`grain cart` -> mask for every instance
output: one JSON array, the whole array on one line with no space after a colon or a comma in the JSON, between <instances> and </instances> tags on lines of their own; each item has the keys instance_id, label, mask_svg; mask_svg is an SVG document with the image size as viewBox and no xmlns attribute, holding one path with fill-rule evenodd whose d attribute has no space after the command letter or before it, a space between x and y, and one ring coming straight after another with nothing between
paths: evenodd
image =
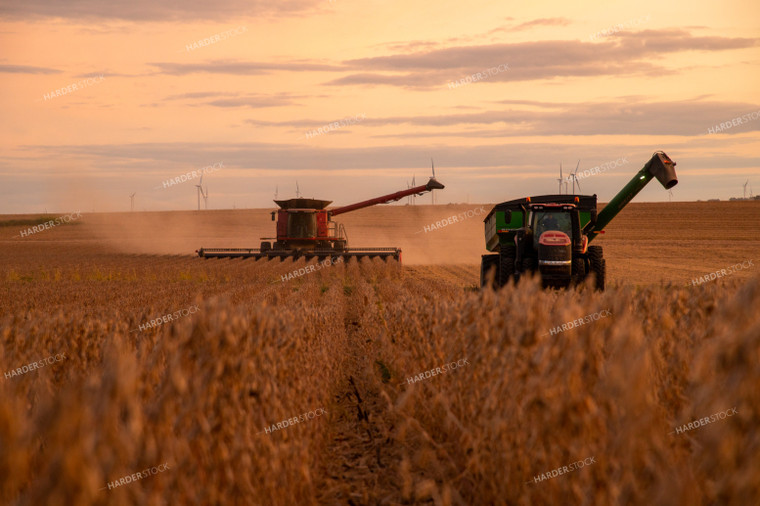
<instances>
[{"instance_id":1,"label":"grain cart","mask_svg":"<svg viewBox=\"0 0 760 506\"><path fill-rule=\"evenodd\" d=\"M658 151L616 196L597 214L597 195L547 195L528 197L500 203L493 208L484 220L486 249L494 253L482 255L481 268L481 286L486 286L490 282L493 289L505 285L512 279L517 282L523 273L539 273L544 286L565 287L582 282L588 275L595 274L595 289L604 290L606 270L602 247L588 245L632 199L655 177L665 189L670 189L678 183L674 163L663 151Z\"/></svg>"},{"instance_id":2,"label":"grain cart","mask_svg":"<svg viewBox=\"0 0 760 506\"><path fill-rule=\"evenodd\" d=\"M426 184L345 206L331 209L326 209L333 201L304 198L296 198L285 200L274 200L280 209L271 212L272 221L276 221L276 237L263 238L259 248L202 248L196 251L201 258L242 258L267 259L278 258L282 261L286 258L324 259L341 257L345 259L356 258L376 258L401 260L401 250L396 247L371 247L349 248L347 235L343 225L331 220L334 216L380 204L396 201L411 195L419 195L438 189L443 189L444 185L438 182L433 175Z\"/></svg>"}]
</instances>

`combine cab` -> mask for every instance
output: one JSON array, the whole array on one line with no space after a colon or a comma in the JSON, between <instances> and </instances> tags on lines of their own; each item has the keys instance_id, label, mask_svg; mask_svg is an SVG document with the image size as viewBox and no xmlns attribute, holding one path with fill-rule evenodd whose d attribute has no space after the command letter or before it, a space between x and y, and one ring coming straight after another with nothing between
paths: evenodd
<instances>
[{"instance_id":1,"label":"combine cab","mask_svg":"<svg viewBox=\"0 0 760 506\"><path fill-rule=\"evenodd\" d=\"M349 248L347 235L342 224L332 221L334 216L376 205L396 201L411 195L421 195L427 192L445 187L432 176L427 184L342 207L326 209L332 202L325 200L298 198L274 201L280 209L271 212L272 221L276 221L276 238L262 238L260 248L201 248L197 252L201 258L278 258L282 261L286 258L333 258L342 257L346 259L376 258L401 260L401 250L395 247L357 248Z\"/></svg>"},{"instance_id":2,"label":"combine cab","mask_svg":"<svg viewBox=\"0 0 760 506\"><path fill-rule=\"evenodd\" d=\"M605 290L606 264L601 246L588 245L652 178L656 178L667 190L678 183L674 168L676 164L664 152L658 151L622 190L597 214L597 195L549 195L528 197L497 204L485 219L486 248L494 253L481 256L481 286L486 286L490 282L494 288L507 284L511 278L517 281L523 273L539 273L544 286L563 287L580 282L593 273L597 290Z\"/></svg>"}]
</instances>

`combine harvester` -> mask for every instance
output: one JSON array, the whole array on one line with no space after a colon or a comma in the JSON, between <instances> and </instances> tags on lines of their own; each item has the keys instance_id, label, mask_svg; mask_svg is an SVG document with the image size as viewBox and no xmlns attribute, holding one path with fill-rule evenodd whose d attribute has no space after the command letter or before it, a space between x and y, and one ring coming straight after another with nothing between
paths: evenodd
<instances>
[{"instance_id":1,"label":"combine harvester","mask_svg":"<svg viewBox=\"0 0 760 506\"><path fill-rule=\"evenodd\" d=\"M594 273L596 290L605 290L606 264L601 246L588 245L634 197L655 177L665 189L670 189L678 183L673 161L663 151L658 151L617 195L597 214L597 195L548 195L528 197L505 202L495 206L484 220L485 228L486 249L495 253L482 256L480 278L482 287L490 284L494 288L506 285L512 278L516 283L524 272L540 274L543 286L564 287L583 282L589 274Z\"/></svg>"},{"instance_id":2,"label":"combine harvester","mask_svg":"<svg viewBox=\"0 0 760 506\"><path fill-rule=\"evenodd\" d=\"M351 258L381 258L385 260L390 257L401 262L401 250L396 247L375 247L349 248L344 225L331 221L334 216L376 205L396 201L411 195L419 195L438 189L443 189L444 185L438 182L434 173L427 184L338 208L325 209L333 201L303 198L295 198L287 200L274 200L280 209L271 212L272 221L276 221L276 238L262 238L260 248L202 248L196 251L201 258L253 258L257 260L261 258L297 259L303 257L307 260L314 258L322 259L342 257L347 260Z\"/></svg>"}]
</instances>

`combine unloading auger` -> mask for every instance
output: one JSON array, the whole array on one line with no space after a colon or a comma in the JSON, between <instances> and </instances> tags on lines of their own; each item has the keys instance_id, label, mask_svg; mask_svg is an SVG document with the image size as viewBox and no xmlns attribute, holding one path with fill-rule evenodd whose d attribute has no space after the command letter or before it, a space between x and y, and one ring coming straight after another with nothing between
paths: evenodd
<instances>
[{"instance_id":1,"label":"combine unloading auger","mask_svg":"<svg viewBox=\"0 0 760 506\"><path fill-rule=\"evenodd\" d=\"M259 248L202 248L196 251L201 258L242 258L267 259L278 258L282 261L286 258L324 259L329 258L376 258L401 260L401 250L396 247L369 247L349 248L347 236L343 225L333 221L331 217L376 205L396 201L411 195L420 195L444 187L433 175L426 184L405 190L341 207L330 209L326 209L333 201L304 198L297 198L274 201L280 209L271 212L272 221L276 221L276 238L263 238Z\"/></svg>"}]
</instances>

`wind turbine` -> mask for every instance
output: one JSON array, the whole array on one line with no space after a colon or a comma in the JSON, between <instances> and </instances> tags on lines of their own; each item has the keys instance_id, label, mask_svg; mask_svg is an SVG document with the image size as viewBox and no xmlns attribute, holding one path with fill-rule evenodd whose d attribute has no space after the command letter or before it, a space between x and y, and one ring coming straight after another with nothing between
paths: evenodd
<instances>
[{"instance_id":1,"label":"wind turbine","mask_svg":"<svg viewBox=\"0 0 760 506\"><path fill-rule=\"evenodd\" d=\"M203 192L202 189L202 182L203 174L202 174L198 185L195 185L197 189L197 208L199 212L200 210L200 199Z\"/></svg>"},{"instance_id":2,"label":"wind turbine","mask_svg":"<svg viewBox=\"0 0 760 506\"><path fill-rule=\"evenodd\" d=\"M562 167L562 163L560 163L560 168L559 177L557 180L559 184L559 194L562 194L562 186L563 178ZM567 182L565 182L566 184L567 187Z\"/></svg>"},{"instance_id":3,"label":"wind turbine","mask_svg":"<svg viewBox=\"0 0 760 506\"><path fill-rule=\"evenodd\" d=\"M576 167L575 171L571 174L573 181L573 193L575 196L575 186L577 182L579 192L581 190L579 181L577 179L577 171L579 167L580 160L579 160Z\"/></svg>"},{"instance_id":4,"label":"wind turbine","mask_svg":"<svg viewBox=\"0 0 760 506\"><path fill-rule=\"evenodd\" d=\"M300 198L300 191L299 186L297 180L296 183L296 197L299 198Z\"/></svg>"},{"instance_id":5,"label":"wind turbine","mask_svg":"<svg viewBox=\"0 0 760 506\"><path fill-rule=\"evenodd\" d=\"M137 193L132 193L130 196L130 209L132 213L134 210L134 198L136 194Z\"/></svg>"},{"instance_id":6,"label":"wind turbine","mask_svg":"<svg viewBox=\"0 0 760 506\"><path fill-rule=\"evenodd\" d=\"M412 187L416 187L416 175L413 175L412 183ZM416 194L415 194L413 195L412 196L412 205L416 205Z\"/></svg>"},{"instance_id":7,"label":"wind turbine","mask_svg":"<svg viewBox=\"0 0 760 506\"><path fill-rule=\"evenodd\" d=\"M743 188L743 198L746 199L746 192L747 186L749 181L748 180L744 183Z\"/></svg>"},{"instance_id":8,"label":"wind turbine","mask_svg":"<svg viewBox=\"0 0 760 506\"><path fill-rule=\"evenodd\" d=\"M203 197L204 201L204 209L206 210L208 209L207 205L208 191L208 187L206 187L205 192L205 194L203 188L201 188L201 193Z\"/></svg>"},{"instance_id":9,"label":"wind turbine","mask_svg":"<svg viewBox=\"0 0 760 506\"><path fill-rule=\"evenodd\" d=\"M276 189L274 195L275 200L279 199L278 198L278 186L276 186Z\"/></svg>"}]
</instances>

